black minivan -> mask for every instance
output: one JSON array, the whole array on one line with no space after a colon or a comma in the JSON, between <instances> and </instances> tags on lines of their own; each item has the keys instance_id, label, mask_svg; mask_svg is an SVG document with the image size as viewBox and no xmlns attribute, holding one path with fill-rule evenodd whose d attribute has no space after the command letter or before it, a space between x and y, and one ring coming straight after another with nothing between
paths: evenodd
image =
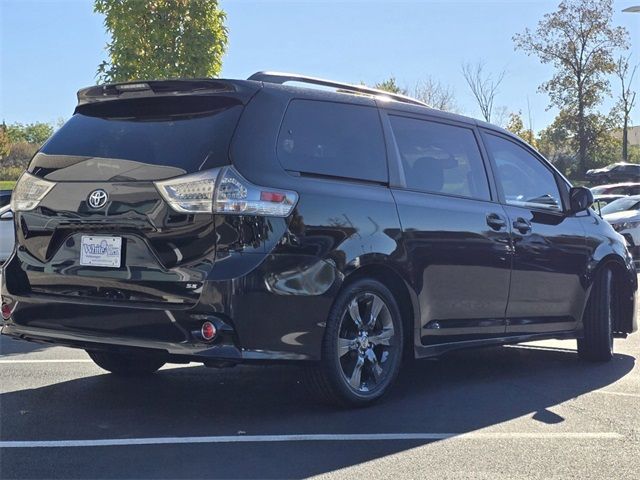
<instances>
[{"instance_id":1,"label":"black minivan","mask_svg":"<svg viewBox=\"0 0 640 480\"><path fill-rule=\"evenodd\" d=\"M206 79L138 82L89 87L80 91L74 116L42 146L17 184L12 198L17 244L2 277L3 334L22 339L83 348L101 368L122 375L151 374L167 362L201 362L214 368L250 362L300 362L309 374L307 382L321 400L362 406L380 397L392 384L404 359L436 356L453 349L555 338L576 338L580 358L604 362L612 357L613 339L638 330L635 303L637 276L623 238L589 208L593 198L586 188L575 188L536 151L506 130L472 119L431 109L417 100L372 89L297 75L261 72L245 80Z\"/></svg>"}]
</instances>

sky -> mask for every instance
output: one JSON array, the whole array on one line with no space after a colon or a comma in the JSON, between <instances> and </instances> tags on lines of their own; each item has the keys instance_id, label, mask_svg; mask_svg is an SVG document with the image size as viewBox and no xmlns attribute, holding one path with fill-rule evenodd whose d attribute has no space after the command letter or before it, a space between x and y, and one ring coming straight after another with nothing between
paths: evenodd
<instances>
[{"instance_id":1,"label":"sky","mask_svg":"<svg viewBox=\"0 0 640 480\"><path fill-rule=\"evenodd\" d=\"M461 73L463 62L484 62L488 71L507 72L495 101L496 106L531 117L534 130L538 131L552 122L558 110L548 109L549 97L537 91L539 85L553 75L553 68L519 51L514 51L512 36L528 27L534 28L543 15L555 9L558 0L523 1L519 0L485 1L475 0L423 1L252 0L221 0L220 4L227 14L229 45L223 61L222 78L245 78L259 70L289 71L354 83L364 82L370 86L393 75L399 85L411 88L420 80L430 77L454 89L459 110L466 115L478 118L480 114ZM89 0L0 0L0 121L26 123L40 121L53 122L70 117L75 106L77 89L95 84L97 65L107 58L105 48L108 38L103 25L103 17L93 12L93 2ZM627 6L640 4L640 0L615 0L614 24L625 26L630 33L632 62L640 63L640 14L621 13ZM600 108L606 113L614 103L608 98ZM636 107L631 119L640 124L640 108ZM635 87L639 91L640 73Z\"/></svg>"}]
</instances>

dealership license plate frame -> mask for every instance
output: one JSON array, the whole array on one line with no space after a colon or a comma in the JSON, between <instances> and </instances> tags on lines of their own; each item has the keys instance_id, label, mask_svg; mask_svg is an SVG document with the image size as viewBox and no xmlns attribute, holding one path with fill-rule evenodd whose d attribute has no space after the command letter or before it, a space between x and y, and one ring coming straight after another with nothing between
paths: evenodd
<instances>
[{"instance_id":1,"label":"dealership license plate frame","mask_svg":"<svg viewBox=\"0 0 640 480\"><path fill-rule=\"evenodd\" d=\"M122 237L118 236L90 235L82 235L80 249L80 265L85 266L107 268L120 268L122 261L122 246L123 244Z\"/></svg>"}]
</instances>

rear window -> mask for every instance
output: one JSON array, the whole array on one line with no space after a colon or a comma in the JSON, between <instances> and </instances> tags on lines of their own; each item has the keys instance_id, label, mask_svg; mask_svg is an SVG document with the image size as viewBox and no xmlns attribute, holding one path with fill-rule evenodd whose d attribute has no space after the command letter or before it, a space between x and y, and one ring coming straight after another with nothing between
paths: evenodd
<instances>
[{"instance_id":1,"label":"rear window","mask_svg":"<svg viewBox=\"0 0 640 480\"><path fill-rule=\"evenodd\" d=\"M228 99L181 97L169 99L152 99L155 101L136 102L132 101L110 102L82 110L65 123L40 151L48 156L69 156L127 160L151 165L177 167L185 172L189 172L221 166L229 163L228 153L230 141L242 110L242 106ZM46 171L46 165L35 165L43 167Z\"/></svg>"},{"instance_id":2,"label":"rear window","mask_svg":"<svg viewBox=\"0 0 640 480\"><path fill-rule=\"evenodd\" d=\"M280 162L285 169L305 173L365 180L385 183L388 179L385 146L378 110L374 107L310 100L293 100L289 105L279 134L277 151Z\"/></svg>"}]
</instances>

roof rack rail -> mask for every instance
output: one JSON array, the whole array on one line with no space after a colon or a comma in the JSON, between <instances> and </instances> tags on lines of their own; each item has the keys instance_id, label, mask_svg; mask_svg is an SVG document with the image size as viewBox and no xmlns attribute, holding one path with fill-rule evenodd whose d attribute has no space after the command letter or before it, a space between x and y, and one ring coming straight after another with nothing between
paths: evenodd
<instances>
[{"instance_id":1,"label":"roof rack rail","mask_svg":"<svg viewBox=\"0 0 640 480\"><path fill-rule=\"evenodd\" d=\"M426 103L407 96L369 87L345 83L329 80L297 74L279 72L259 71L250 76L248 80L260 81L270 83L283 84L287 82L297 82L323 86L334 88L349 92L377 96L384 96L400 102L429 107Z\"/></svg>"}]
</instances>

